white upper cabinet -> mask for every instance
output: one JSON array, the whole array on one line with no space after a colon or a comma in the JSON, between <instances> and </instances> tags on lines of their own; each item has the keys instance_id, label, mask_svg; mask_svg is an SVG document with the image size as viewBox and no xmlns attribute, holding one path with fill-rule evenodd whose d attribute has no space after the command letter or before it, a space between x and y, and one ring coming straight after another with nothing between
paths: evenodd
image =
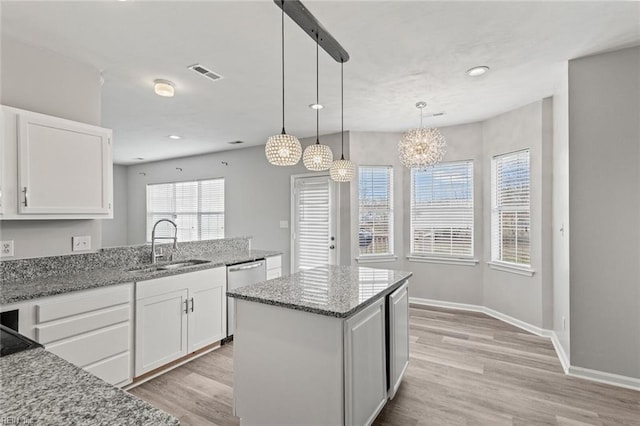
<instances>
[{"instance_id":1,"label":"white upper cabinet","mask_svg":"<svg viewBox=\"0 0 640 426\"><path fill-rule=\"evenodd\" d=\"M108 129L8 107L3 107L2 155L2 219L64 219L113 218L112 199L112 132Z\"/></svg>"}]
</instances>

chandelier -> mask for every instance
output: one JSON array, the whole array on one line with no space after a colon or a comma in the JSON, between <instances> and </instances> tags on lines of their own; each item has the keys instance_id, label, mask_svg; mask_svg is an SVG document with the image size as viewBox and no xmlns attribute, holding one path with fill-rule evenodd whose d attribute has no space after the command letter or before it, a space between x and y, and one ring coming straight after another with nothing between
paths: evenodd
<instances>
[{"instance_id":1,"label":"chandelier","mask_svg":"<svg viewBox=\"0 0 640 426\"><path fill-rule=\"evenodd\" d=\"M265 148L265 154L269 163L279 166L290 166L298 163L302 153L301 145L297 137L286 134L285 129L285 72L284 49L284 1L283 1L281 22L282 50L282 129L281 133L268 138Z\"/></svg>"},{"instance_id":2,"label":"chandelier","mask_svg":"<svg viewBox=\"0 0 640 426\"><path fill-rule=\"evenodd\" d=\"M421 112L420 128L410 130L405 133L399 144L399 151L401 163L406 167L411 168L425 168L439 163L443 158L446 152L447 143L444 137L437 128L423 128L423 110L426 106L426 102L419 102L415 105Z\"/></svg>"},{"instance_id":3,"label":"chandelier","mask_svg":"<svg viewBox=\"0 0 640 426\"><path fill-rule=\"evenodd\" d=\"M331 148L326 145L320 144L319 137L319 113L320 109L319 107L314 109L316 110L316 143L309 146L305 149L303 156L303 164L308 170L315 171L326 171L331 167L333 160L333 154ZM319 36L316 32L316 105L320 106L319 97Z\"/></svg>"},{"instance_id":4,"label":"chandelier","mask_svg":"<svg viewBox=\"0 0 640 426\"><path fill-rule=\"evenodd\" d=\"M355 176L355 164L348 160L345 160L344 155L344 83L343 68L344 62L341 62L341 148L342 153L341 155L341 159L333 162L330 168L330 175L331 179L337 182L350 182Z\"/></svg>"}]
</instances>

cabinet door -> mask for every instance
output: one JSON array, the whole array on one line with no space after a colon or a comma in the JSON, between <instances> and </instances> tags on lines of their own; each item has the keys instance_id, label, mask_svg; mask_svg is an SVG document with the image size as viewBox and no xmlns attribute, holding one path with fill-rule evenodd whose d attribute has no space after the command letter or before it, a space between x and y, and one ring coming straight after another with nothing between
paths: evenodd
<instances>
[{"instance_id":1,"label":"cabinet door","mask_svg":"<svg viewBox=\"0 0 640 426\"><path fill-rule=\"evenodd\" d=\"M345 425L370 425L383 407L387 401L385 334L385 297L381 299L345 321Z\"/></svg>"},{"instance_id":2,"label":"cabinet door","mask_svg":"<svg viewBox=\"0 0 640 426\"><path fill-rule=\"evenodd\" d=\"M226 280L223 275L221 279L208 282L204 285L193 287L189 289L189 317L188 321L189 335L189 343L188 352L192 352L205 346L220 340L226 337Z\"/></svg>"},{"instance_id":3,"label":"cabinet door","mask_svg":"<svg viewBox=\"0 0 640 426\"><path fill-rule=\"evenodd\" d=\"M183 356L187 354L187 311L188 293L187 289L181 289L163 294L136 300L136 332L135 363L135 375L138 376Z\"/></svg>"},{"instance_id":4,"label":"cabinet door","mask_svg":"<svg viewBox=\"0 0 640 426\"><path fill-rule=\"evenodd\" d=\"M408 364L409 358L409 314L408 283L405 282L402 286L389 296L389 325L390 381L389 398L392 399L395 395L399 387Z\"/></svg>"},{"instance_id":5,"label":"cabinet door","mask_svg":"<svg viewBox=\"0 0 640 426\"><path fill-rule=\"evenodd\" d=\"M63 215L82 215L102 217L111 217L112 164L111 153L111 134L110 130L58 118L24 112L18 114L18 182L19 196L18 213L26 215L58 214Z\"/></svg>"}]
</instances>

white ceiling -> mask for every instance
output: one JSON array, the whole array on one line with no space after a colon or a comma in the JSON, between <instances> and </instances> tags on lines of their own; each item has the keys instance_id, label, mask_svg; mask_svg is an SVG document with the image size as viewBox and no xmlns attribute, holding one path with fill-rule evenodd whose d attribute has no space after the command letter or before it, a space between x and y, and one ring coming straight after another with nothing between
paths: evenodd
<instances>
[{"instance_id":1,"label":"white ceiling","mask_svg":"<svg viewBox=\"0 0 640 426\"><path fill-rule=\"evenodd\" d=\"M2 33L90 64L103 71L102 125L114 129L116 163L133 164L135 157L144 157L148 161L263 144L268 136L281 129L280 34L280 9L271 1L157 1L11 2L2 0ZM425 126L444 126L481 120L553 94L566 60L640 43L640 2L546 2L304 1L306 6L347 50L352 58L345 66L345 128L352 130L398 132L419 124L419 115L414 103L422 99L428 103L427 112L446 112L445 116L426 119ZM287 132L302 138L315 135L315 112L307 107L315 101L315 43L286 17ZM320 59L320 100L325 106L320 115L320 134L340 131L339 65L321 50ZM153 94L152 81L158 78L173 80L177 89L175 98L162 98ZM199 62L225 77L213 83L186 68ZM465 70L477 65L490 65L491 73L476 79L465 76ZM185 138L174 142L166 137L170 134L180 134ZM244 140L245 145L228 145L233 140Z\"/></svg>"}]
</instances>

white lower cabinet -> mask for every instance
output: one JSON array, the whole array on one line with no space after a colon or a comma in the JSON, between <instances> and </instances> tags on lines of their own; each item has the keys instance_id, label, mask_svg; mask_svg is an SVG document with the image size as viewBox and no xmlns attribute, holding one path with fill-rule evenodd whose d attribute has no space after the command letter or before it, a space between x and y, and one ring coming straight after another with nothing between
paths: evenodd
<instances>
[{"instance_id":1,"label":"white lower cabinet","mask_svg":"<svg viewBox=\"0 0 640 426\"><path fill-rule=\"evenodd\" d=\"M395 395L399 387L409 362L409 308L408 283L405 283L389 296L388 306L389 320L389 395L391 400Z\"/></svg>"},{"instance_id":2,"label":"white lower cabinet","mask_svg":"<svg viewBox=\"0 0 640 426\"><path fill-rule=\"evenodd\" d=\"M57 296L38 299L33 302L34 326L33 338L44 346L49 351L115 385L122 386L130 383L133 377L132 359L133 345L132 323L133 319L133 282L106 288L88 290Z\"/></svg>"},{"instance_id":3,"label":"white lower cabinet","mask_svg":"<svg viewBox=\"0 0 640 426\"><path fill-rule=\"evenodd\" d=\"M139 376L226 337L226 269L222 267L144 281L136 282L136 328L135 351L135 376Z\"/></svg>"},{"instance_id":4,"label":"white lower cabinet","mask_svg":"<svg viewBox=\"0 0 640 426\"><path fill-rule=\"evenodd\" d=\"M387 399L386 370L385 341L385 298L381 298L373 304L345 321L344 343L345 347L345 425L370 425L384 406Z\"/></svg>"},{"instance_id":5,"label":"white lower cabinet","mask_svg":"<svg viewBox=\"0 0 640 426\"><path fill-rule=\"evenodd\" d=\"M266 259L266 279L269 280L274 278L278 278L282 276L282 268L281 264L282 262L282 258L281 254L276 256L268 257Z\"/></svg>"}]
</instances>

